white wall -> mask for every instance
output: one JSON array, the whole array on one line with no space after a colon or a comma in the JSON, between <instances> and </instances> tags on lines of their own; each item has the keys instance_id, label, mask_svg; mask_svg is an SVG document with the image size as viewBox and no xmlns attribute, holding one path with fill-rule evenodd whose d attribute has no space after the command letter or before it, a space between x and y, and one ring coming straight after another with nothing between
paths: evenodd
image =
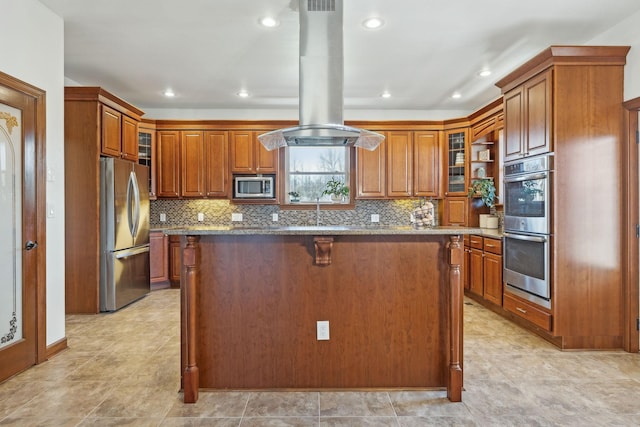
<instances>
[{"instance_id":1,"label":"white wall","mask_svg":"<svg viewBox=\"0 0 640 427\"><path fill-rule=\"evenodd\" d=\"M46 340L48 346L65 337L64 256L64 118L64 31L63 20L36 0L0 0L0 37L3 41L0 56L0 71L46 91L46 160L47 168L51 170L55 180L46 184L47 204L54 209L55 217L47 219L46 272L47 335Z\"/></svg>"},{"instance_id":2,"label":"white wall","mask_svg":"<svg viewBox=\"0 0 640 427\"><path fill-rule=\"evenodd\" d=\"M625 67L624 98L625 101L640 97L640 11L639 11L590 41L587 45L617 45L632 46L627 56L627 63Z\"/></svg>"}]
</instances>

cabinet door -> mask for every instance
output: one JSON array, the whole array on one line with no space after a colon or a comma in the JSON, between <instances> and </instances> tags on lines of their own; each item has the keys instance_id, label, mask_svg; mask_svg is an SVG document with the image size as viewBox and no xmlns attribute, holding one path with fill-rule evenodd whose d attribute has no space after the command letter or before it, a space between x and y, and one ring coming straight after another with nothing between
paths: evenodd
<instances>
[{"instance_id":1,"label":"cabinet door","mask_svg":"<svg viewBox=\"0 0 640 427\"><path fill-rule=\"evenodd\" d=\"M360 148L356 148L357 178L357 197L364 199L384 198L386 195L386 141L383 141L374 151Z\"/></svg>"},{"instance_id":2,"label":"cabinet door","mask_svg":"<svg viewBox=\"0 0 640 427\"><path fill-rule=\"evenodd\" d=\"M150 200L154 200L157 198L156 175L157 151L155 133L155 131L151 129L144 129L139 127L138 136L138 148L139 152L138 163L147 166L149 169L149 196Z\"/></svg>"},{"instance_id":3,"label":"cabinet door","mask_svg":"<svg viewBox=\"0 0 640 427\"><path fill-rule=\"evenodd\" d=\"M439 179L440 173L440 156L439 131L425 131L423 132L415 132L413 139L413 196L440 197L440 183Z\"/></svg>"},{"instance_id":4,"label":"cabinet door","mask_svg":"<svg viewBox=\"0 0 640 427\"><path fill-rule=\"evenodd\" d=\"M443 225L447 226L454 225L460 225L467 226L468 210L468 197L448 197L444 199L443 220Z\"/></svg>"},{"instance_id":5,"label":"cabinet door","mask_svg":"<svg viewBox=\"0 0 640 427\"><path fill-rule=\"evenodd\" d=\"M388 132L386 141L387 155L386 161L387 171L386 181L387 187L387 197L408 197L412 195L412 186L413 168L412 155L413 149L412 136L412 132Z\"/></svg>"},{"instance_id":6,"label":"cabinet door","mask_svg":"<svg viewBox=\"0 0 640 427\"><path fill-rule=\"evenodd\" d=\"M526 114L526 146L525 155L535 155L549 152L551 148L551 125L552 93L551 88L552 84L551 75L551 70L533 78L525 84Z\"/></svg>"},{"instance_id":7,"label":"cabinet door","mask_svg":"<svg viewBox=\"0 0 640 427\"><path fill-rule=\"evenodd\" d=\"M169 279L173 286L180 286L181 272L182 267L181 260L181 251L180 236L170 236L169 241Z\"/></svg>"},{"instance_id":8,"label":"cabinet door","mask_svg":"<svg viewBox=\"0 0 640 427\"><path fill-rule=\"evenodd\" d=\"M180 131L159 131L157 134L157 191L158 197L180 197Z\"/></svg>"},{"instance_id":9,"label":"cabinet door","mask_svg":"<svg viewBox=\"0 0 640 427\"><path fill-rule=\"evenodd\" d=\"M149 238L150 250L150 280L151 284L158 283L168 282L169 278L168 269L168 236L161 232L150 232Z\"/></svg>"},{"instance_id":10,"label":"cabinet door","mask_svg":"<svg viewBox=\"0 0 640 427\"><path fill-rule=\"evenodd\" d=\"M502 296L503 292L502 277L502 256L489 253L484 253L483 271L484 291L484 298L498 305L502 306Z\"/></svg>"},{"instance_id":11,"label":"cabinet door","mask_svg":"<svg viewBox=\"0 0 640 427\"><path fill-rule=\"evenodd\" d=\"M267 151L257 138L258 132L254 132L252 137L255 150L255 173L276 173L278 168L278 150Z\"/></svg>"},{"instance_id":12,"label":"cabinet door","mask_svg":"<svg viewBox=\"0 0 640 427\"><path fill-rule=\"evenodd\" d=\"M504 160L507 161L517 159L523 155L524 137L524 110L523 88L519 87L505 94L504 99L505 117L504 140Z\"/></svg>"},{"instance_id":13,"label":"cabinet door","mask_svg":"<svg viewBox=\"0 0 640 427\"><path fill-rule=\"evenodd\" d=\"M469 274L470 280L470 291L479 296L483 296L484 289L483 258L483 254L482 250L475 249L471 248L470 251L469 264L470 270Z\"/></svg>"},{"instance_id":14,"label":"cabinet door","mask_svg":"<svg viewBox=\"0 0 640 427\"><path fill-rule=\"evenodd\" d=\"M130 117L122 115L122 158L134 161L138 161L138 122Z\"/></svg>"},{"instance_id":15,"label":"cabinet door","mask_svg":"<svg viewBox=\"0 0 640 427\"><path fill-rule=\"evenodd\" d=\"M204 165L205 161L204 154L203 131L183 131L181 137L181 155L180 159L181 171L181 196L186 197L203 197L205 193L204 186Z\"/></svg>"},{"instance_id":16,"label":"cabinet door","mask_svg":"<svg viewBox=\"0 0 640 427\"><path fill-rule=\"evenodd\" d=\"M227 183L229 174L228 169L228 136L227 132L221 131L209 131L204 133L205 180L206 196L211 197L227 197Z\"/></svg>"},{"instance_id":17,"label":"cabinet door","mask_svg":"<svg viewBox=\"0 0 640 427\"><path fill-rule=\"evenodd\" d=\"M471 281L470 273L471 271L470 266L471 258L470 260L471 250L468 246L464 246L464 252L463 275L463 280L464 280L463 284L465 290L469 290Z\"/></svg>"},{"instance_id":18,"label":"cabinet door","mask_svg":"<svg viewBox=\"0 0 640 427\"><path fill-rule=\"evenodd\" d=\"M231 154L230 165L232 173L250 173L254 172L254 158L255 152L253 143L254 133L250 131L235 131L231 133Z\"/></svg>"},{"instance_id":19,"label":"cabinet door","mask_svg":"<svg viewBox=\"0 0 640 427\"><path fill-rule=\"evenodd\" d=\"M115 157L120 157L121 153L121 113L102 104L101 108L102 110L101 116L102 120L101 129L101 152L105 155Z\"/></svg>"},{"instance_id":20,"label":"cabinet door","mask_svg":"<svg viewBox=\"0 0 640 427\"><path fill-rule=\"evenodd\" d=\"M445 146L447 154L445 161L446 168L445 173L445 196L462 196L467 194L468 182L467 183L468 157L468 150L467 146L468 134L468 128L455 130L445 131Z\"/></svg>"}]
</instances>

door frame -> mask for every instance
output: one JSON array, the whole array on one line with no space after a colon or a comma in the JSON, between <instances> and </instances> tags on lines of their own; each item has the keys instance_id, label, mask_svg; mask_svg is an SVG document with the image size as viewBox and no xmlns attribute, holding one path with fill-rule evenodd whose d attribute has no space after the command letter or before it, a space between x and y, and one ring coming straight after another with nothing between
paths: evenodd
<instances>
[{"instance_id":1,"label":"door frame","mask_svg":"<svg viewBox=\"0 0 640 427\"><path fill-rule=\"evenodd\" d=\"M30 207L35 211L36 221L31 227L35 230L30 234L29 238L38 242L38 249L33 252L36 258L34 272L23 271L23 283L28 275L35 275L35 280L27 282L35 283L35 328L36 365L47 360L46 335L46 200L46 92L38 88L4 73L0 72L0 85L33 99L35 112L34 116L35 120L33 124L26 123L23 130L23 144L31 143L34 149L29 152L24 152L25 161L30 156L34 156L34 174L24 178L35 181L32 188L35 188L35 206ZM33 195L24 191L24 180L23 182L23 209Z\"/></svg>"},{"instance_id":2,"label":"door frame","mask_svg":"<svg viewBox=\"0 0 640 427\"><path fill-rule=\"evenodd\" d=\"M623 250L623 284L624 332L623 341L625 350L629 352L638 352L640 348L640 333L638 329L638 319L640 315L640 273L638 264L639 254L639 240L636 234L636 228L640 221L639 207L640 199L638 140L640 105L640 97L622 103L625 108L625 126L628 130L622 152L621 165L624 210L623 227L627 232L623 232L622 240Z\"/></svg>"}]
</instances>

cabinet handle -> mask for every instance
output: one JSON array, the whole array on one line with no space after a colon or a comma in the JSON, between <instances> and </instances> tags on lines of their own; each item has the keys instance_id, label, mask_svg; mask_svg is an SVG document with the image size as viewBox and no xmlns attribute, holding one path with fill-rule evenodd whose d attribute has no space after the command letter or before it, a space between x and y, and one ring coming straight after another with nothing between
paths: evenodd
<instances>
[{"instance_id":1,"label":"cabinet handle","mask_svg":"<svg viewBox=\"0 0 640 427\"><path fill-rule=\"evenodd\" d=\"M516 310L522 313L526 314L527 312L526 310L519 307L516 307Z\"/></svg>"},{"instance_id":2,"label":"cabinet handle","mask_svg":"<svg viewBox=\"0 0 640 427\"><path fill-rule=\"evenodd\" d=\"M492 244L485 244L485 246L491 248L496 247Z\"/></svg>"}]
</instances>

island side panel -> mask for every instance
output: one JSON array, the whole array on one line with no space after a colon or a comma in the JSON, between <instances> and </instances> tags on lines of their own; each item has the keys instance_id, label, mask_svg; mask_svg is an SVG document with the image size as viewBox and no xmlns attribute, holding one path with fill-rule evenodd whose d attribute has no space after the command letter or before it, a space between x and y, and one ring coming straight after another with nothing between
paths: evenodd
<instances>
[{"instance_id":1,"label":"island side panel","mask_svg":"<svg viewBox=\"0 0 640 427\"><path fill-rule=\"evenodd\" d=\"M447 383L449 351L448 257L446 251L447 236L335 236L330 265L314 265L315 255L313 236L270 235L232 236L211 235L201 237L201 265L197 299L197 355L200 388L224 389L307 388L445 387ZM316 340L316 323L319 319L330 321L330 341Z\"/></svg>"}]
</instances>

